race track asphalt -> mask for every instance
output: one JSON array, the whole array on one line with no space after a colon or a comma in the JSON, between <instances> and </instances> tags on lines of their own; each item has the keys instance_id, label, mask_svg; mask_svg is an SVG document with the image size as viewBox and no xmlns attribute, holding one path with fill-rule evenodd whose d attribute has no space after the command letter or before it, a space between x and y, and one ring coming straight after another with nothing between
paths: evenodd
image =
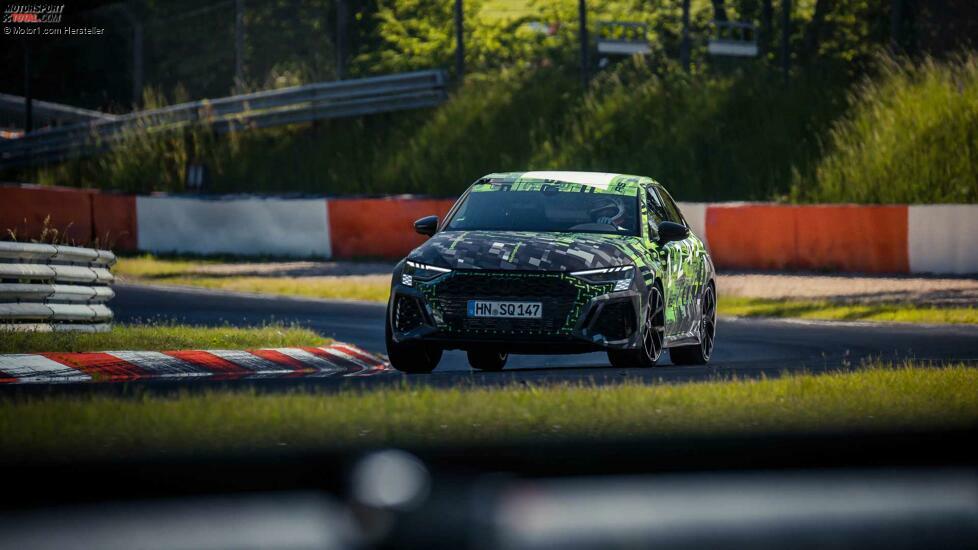
<instances>
[{"instance_id":1,"label":"race track asphalt","mask_svg":"<svg viewBox=\"0 0 978 550\"><path fill-rule=\"evenodd\" d=\"M711 365L704 367L677 367L670 365L666 353L660 360L661 367L650 369L616 369L609 365L604 354L553 356L512 356L503 373L472 372L462 352L447 352L434 374L410 377L437 385L449 385L463 379L482 384L517 382L578 381L612 382L629 379L672 382L737 377L776 376L787 371L819 371L858 367L866 361L877 358L897 362L907 359L940 363L954 361L978 363L978 326L810 322L805 321L720 318L718 325L717 345ZM133 323L160 320L200 325L252 326L272 322L296 323L326 336L357 345L369 351L384 353L384 304L302 299L219 292L184 288L119 284L114 287L117 295L111 303L118 323Z\"/></svg>"}]
</instances>

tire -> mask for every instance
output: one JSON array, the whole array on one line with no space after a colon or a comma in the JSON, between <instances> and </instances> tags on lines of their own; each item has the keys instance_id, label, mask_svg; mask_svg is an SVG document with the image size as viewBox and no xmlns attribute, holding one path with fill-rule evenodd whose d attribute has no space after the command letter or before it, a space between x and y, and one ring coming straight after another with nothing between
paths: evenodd
<instances>
[{"instance_id":1,"label":"tire","mask_svg":"<svg viewBox=\"0 0 978 550\"><path fill-rule=\"evenodd\" d=\"M702 300L702 319L700 325L700 343L695 345L676 347L669 350L671 363L675 365L706 365L709 361L714 347L716 328L716 292L712 281L704 292Z\"/></svg>"},{"instance_id":2,"label":"tire","mask_svg":"<svg viewBox=\"0 0 978 550\"><path fill-rule=\"evenodd\" d=\"M389 316L386 322L385 338L388 358L392 366L399 371L410 374L420 374L429 373L436 368L443 354L443 350L432 346L414 343L396 343L392 337L392 329Z\"/></svg>"},{"instance_id":3,"label":"tire","mask_svg":"<svg viewBox=\"0 0 978 550\"><path fill-rule=\"evenodd\" d=\"M467 357L470 366L478 370L498 372L503 369L508 359L508 353L494 350L468 350Z\"/></svg>"},{"instance_id":4,"label":"tire","mask_svg":"<svg viewBox=\"0 0 978 550\"><path fill-rule=\"evenodd\" d=\"M642 326L642 344L638 349L630 350L608 350L609 361L615 368L628 368L637 367L646 368L655 366L662 352L664 339L664 297L661 288L657 283L650 292L645 321Z\"/></svg>"}]
</instances>

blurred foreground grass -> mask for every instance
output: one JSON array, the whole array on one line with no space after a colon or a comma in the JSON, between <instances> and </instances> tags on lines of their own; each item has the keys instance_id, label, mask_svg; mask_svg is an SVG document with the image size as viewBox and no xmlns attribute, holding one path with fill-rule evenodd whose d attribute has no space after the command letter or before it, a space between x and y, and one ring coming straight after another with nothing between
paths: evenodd
<instances>
[{"instance_id":1,"label":"blurred foreground grass","mask_svg":"<svg viewBox=\"0 0 978 550\"><path fill-rule=\"evenodd\" d=\"M171 324L148 324L144 325L114 325L111 331L106 333L10 332L0 332L0 353L79 352L118 350L142 350L147 351L193 349L229 349L310 346L323 345L327 340L310 330L287 325L269 325L247 328L221 327L205 327Z\"/></svg>"},{"instance_id":2,"label":"blurred foreground grass","mask_svg":"<svg viewBox=\"0 0 978 550\"><path fill-rule=\"evenodd\" d=\"M859 371L818 375L787 375L782 378L652 386L629 382L611 386L575 385L434 388L405 386L371 391L350 389L328 394L305 391L264 394L252 390L185 393L168 396L139 395L124 397L88 394L64 396L0 396L0 451L7 456L76 458L97 455L124 456L128 455L320 447L542 441L569 438L597 439L667 435L855 429L901 429L974 425L978 418L978 369L958 365L937 368L875 365Z\"/></svg>"}]
</instances>

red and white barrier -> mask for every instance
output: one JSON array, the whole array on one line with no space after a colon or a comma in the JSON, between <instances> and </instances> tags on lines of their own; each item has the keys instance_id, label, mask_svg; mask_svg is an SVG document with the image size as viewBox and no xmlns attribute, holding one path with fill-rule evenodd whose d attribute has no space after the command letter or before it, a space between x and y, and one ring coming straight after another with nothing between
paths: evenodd
<instances>
[{"instance_id":1,"label":"red and white barrier","mask_svg":"<svg viewBox=\"0 0 978 550\"><path fill-rule=\"evenodd\" d=\"M908 211L908 239L909 271L915 273L934 273L973 274L978 273L978 205L910 205Z\"/></svg>"},{"instance_id":2,"label":"red and white barrier","mask_svg":"<svg viewBox=\"0 0 978 550\"><path fill-rule=\"evenodd\" d=\"M138 249L143 251L206 254L262 255L330 258L332 254L327 204L323 199L291 199L252 197L220 199L206 199L182 197L150 196L136 198L137 239Z\"/></svg>"},{"instance_id":3,"label":"red and white barrier","mask_svg":"<svg viewBox=\"0 0 978 550\"><path fill-rule=\"evenodd\" d=\"M425 239L411 230L412 221L426 215L444 216L454 200L407 197L314 199L287 199L255 196L220 198L150 196L138 198L84 190L32 187L0 187L0 230L18 226L27 237L38 231L42 220L50 214L52 227L69 227L70 236L80 241L108 235L117 249L208 254L215 253L351 259L403 257ZM707 242L717 266L722 269L818 270L842 272L978 274L978 205L788 205L768 203L680 203L682 210L694 232Z\"/></svg>"},{"instance_id":4,"label":"red and white barrier","mask_svg":"<svg viewBox=\"0 0 978 550\"><path fill-rule=\"evenodd\" d=\"M389 363L352 345L336 343L331 346L250 350L184 350L159 352L143 351L117 351L84 353L0 354L0 383L41 384L95 382L123 382L145 380L211 379L216 380L287 377L360 377L392 372Z\"/></svg>"}]
</instances>

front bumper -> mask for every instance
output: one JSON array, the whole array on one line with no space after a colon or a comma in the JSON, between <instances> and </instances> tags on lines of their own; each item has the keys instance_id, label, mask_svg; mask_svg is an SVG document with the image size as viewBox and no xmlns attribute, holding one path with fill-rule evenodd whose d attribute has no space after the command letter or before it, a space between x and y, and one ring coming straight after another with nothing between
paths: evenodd
<instances>
[{"instance_id":1,"label":"front bumper","mask_svg":"<svg viewBox=\"0 0 978 550\"><path fill-rule=\"evenodd\" d=\"M575 353L613 349L631 349L640 345L641 293L634 288L612 293L613 285L588 283L564 274L465 274L451 273L427 282L414 281L412 286L405 286L395 277L388 309L388 321L392 329L392 338L398 342L427 342L445 349L473 349L487 347L518 353ZM464 303L470 299L486 300L541 301L544 307L543 318L539 320L511 320L473 319L464 317ZM454 277L486 277L485 284L474 284L470 281L448 281ZM507 288L508 277L516 278ZM554 293L547 292L552 282Z\"/></svg>"}]
</instances>

